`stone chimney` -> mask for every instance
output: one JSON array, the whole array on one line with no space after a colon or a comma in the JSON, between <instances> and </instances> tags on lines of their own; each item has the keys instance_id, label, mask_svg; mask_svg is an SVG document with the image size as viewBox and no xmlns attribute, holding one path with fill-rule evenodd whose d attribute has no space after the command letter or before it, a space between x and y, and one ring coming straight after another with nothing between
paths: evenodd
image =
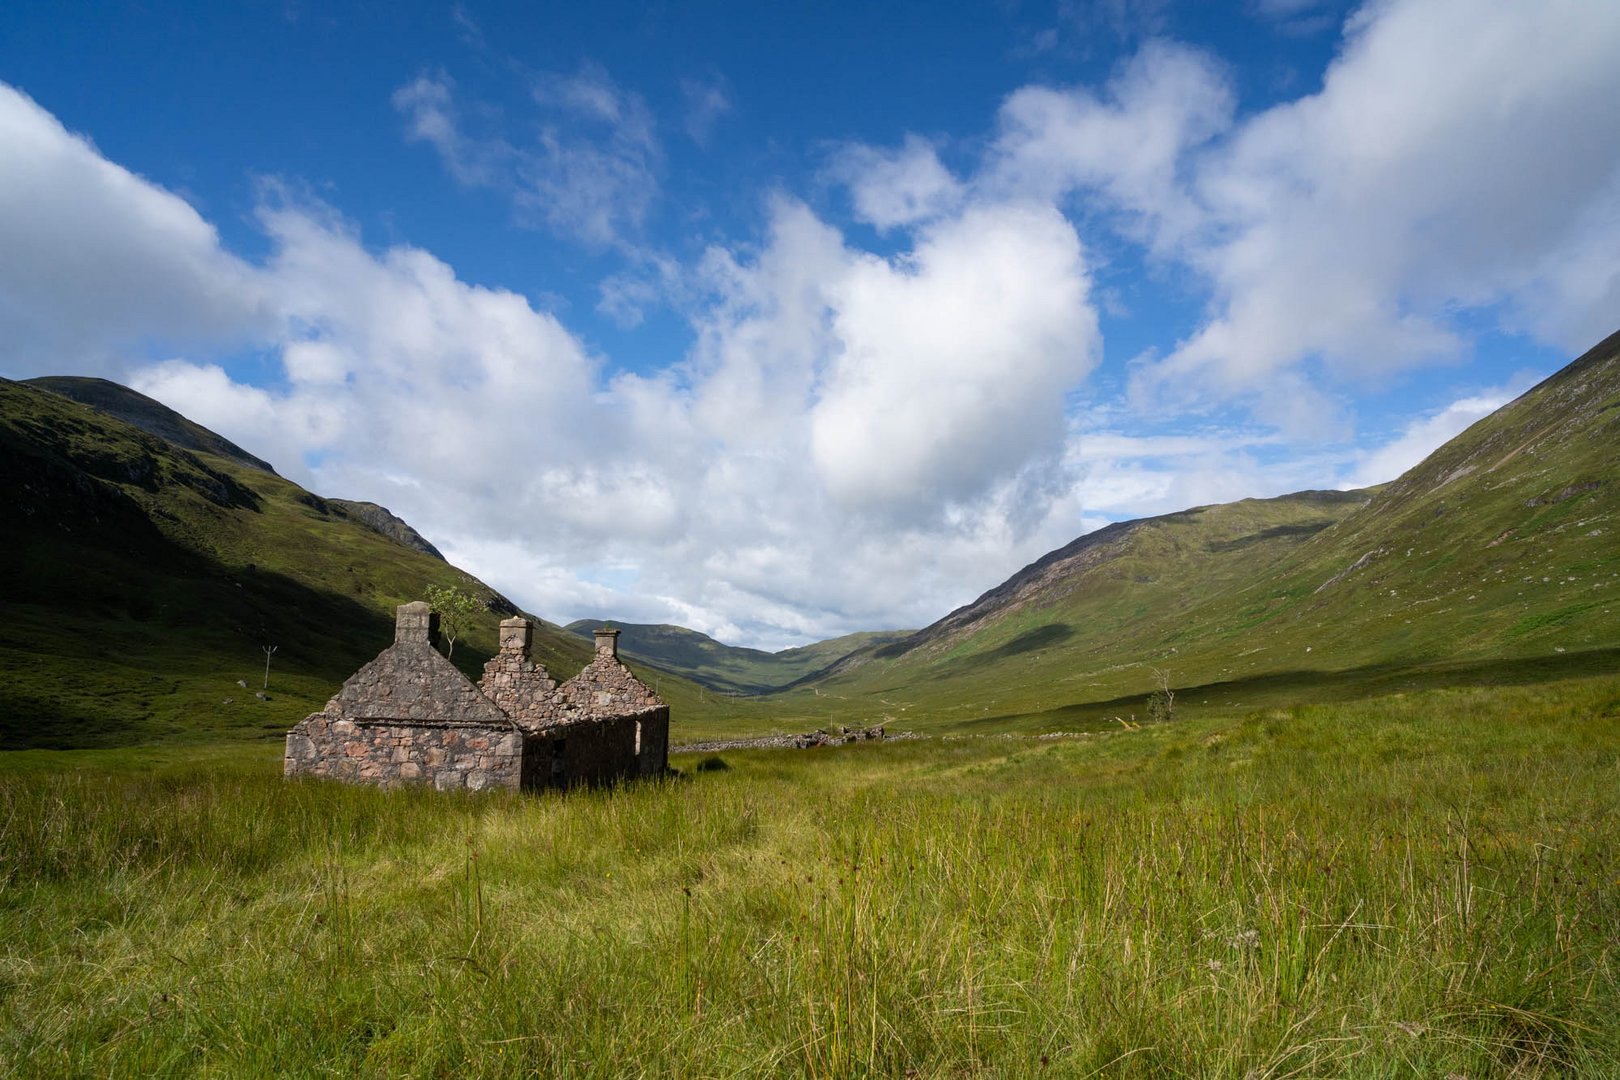
<instances>
[{"instance_id":1,"label":"stone chimney","mask_svg":"<svg viewBox=\"0 0 1620 1080\"><path fill-rule=\"evenodd\" d=\"M529 660L532 641L532 625L527 619L520 617L512 617L501 621L499 628L499 650L502 655L513 656L523 660Z\"/></svg>"},{"instance_id":2,"label":"stone chimney","mask_svg":"<svg viewBox=\"0 0 1620 1080\"><path fill-rule=\"evenodd\" d=\"M617 658L617 641L620 633L620 629L610 628L601 628L594 631L596 653L598 657L606 656L610 658Z\"/></svg>"},{"instance_id":3,"label":"stone chimney","mask_svg":"<svg viewBox=\"0 0 1620 1080\"><path fill-rule=\"evenodd\" d=\"M439 617L426 601L416 601L399 606L396 610L396 644L417 643L436 645L439 634Z\"/></svg>"}]
</instances>

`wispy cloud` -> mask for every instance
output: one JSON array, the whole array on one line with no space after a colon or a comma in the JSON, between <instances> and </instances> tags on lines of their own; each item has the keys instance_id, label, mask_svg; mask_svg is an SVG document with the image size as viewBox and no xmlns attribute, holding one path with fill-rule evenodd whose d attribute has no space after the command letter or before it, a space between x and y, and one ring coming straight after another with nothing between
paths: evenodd
<instances>
[{"instance_id":1,"label":"wispy cloud","mask_svg":"<svg viewBox=\"0 0 1620 1080\"><path fill-rule=\"evenodd\" d=\"M469 186L500 186L509 182L518 156L516 149L499 138L469 135L464 129L465 123L459 114L452 80L443 73L421 76L396 90L392 99L394 106L407 118L407 138L432 145L445 166L459 183Z\"/></svg>"},{"instance_id":2,"label":"wispy cloud","mask_svg":"<svg viewBox=\"0 0 1620 1080\"><path fill-rule=\"evenodd\" d=\"M432 145L451 174L463 185L495 189L509 197L524 219L545 224L558 233L597 246L635 243L658 193L663 154L651 112L639 94L621 88L600 65L585 64L571 74L547 73L536 78L532 95L538 126L533 140L510 140L499 132L472 128L451 79L442 73L421 76L395 91L393 103L406 119L408 138ZM500 127L486 117L482 128Z\"/></svg>"},{"instance_id":3,"label":"wispy cloud","mask_svg":"<svg viewBox=\"0 0 1620 1080\"><path fill-rule=\"evenodd\" d=\"M683 78L679 83L684 106L683 126L688 136L699 146L708 146L718 124L735 109L728 83L722 77L715 75L705 79Z\"/></svg>"}]
</instances>

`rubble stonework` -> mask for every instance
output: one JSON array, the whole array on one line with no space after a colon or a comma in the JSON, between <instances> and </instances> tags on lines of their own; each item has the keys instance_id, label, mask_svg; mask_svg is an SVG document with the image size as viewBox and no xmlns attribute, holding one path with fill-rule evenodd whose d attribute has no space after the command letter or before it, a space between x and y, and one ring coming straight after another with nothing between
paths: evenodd
<instances>
[{"instance_id":1,"label":"rubble stonework","mask_svg":"<svg viewBox=\"0 0 1620 1080\"><path fill-rule=\"evenodd\" d=\"M504 730L484 727L425 724L394 724L360 721L318 713L307 718L287 736L286 776L308 775L388 787L400 784L430 784L440 789L519 788L523 763L523 735L509 725Z\"/></svg>"},{"instance_id":2,"label":"rubble stonework","mask_svg":"<svg viewBox=\"0 0 1620 1080\"><path fill-rule=\"evenodd\" d=\"M612 718L635 721L628 736L637 760L639 775L656 775L667 767L668 739L668 708L655 692L635 677L617 657L618 629L602 629L595 632L596 655L581 672L558 687L555 695L559 722L567 723Z\"/></svg>"},{"instance_id":3,"label":"rubble stonework","mask_svg":"<svg viewBox=\"0 0 1620 1080\"><path fill-rule=\"evenodd\" d=\"M603 629L595 632L596 654L592 661L577 675L563 683L557 692L564 711L584 715L603 715L636 713L660 707L664 704L652 690L634 676L617 658L618 629Z\"/></svg>"},{"instance_id":4,"label":"rubble stonework","mask_svg":"<svg viewBox=\"0 0 1620 1080\"><path fill-rule=\"evenodd\" d=\"M533 628L526 618L509 618L500 623L498 652L485 666L480 688L491 701L523 729L531 730L544 726L558 715L552 698L557 685L543 666L529 659Z\"/></svg>"},{"instance_id":5,"label":"rubble stonework","mask_svg":"<svg viewBox=\"0 0 1620 1080\"><path fill-rule=\"evenodd\" d=\"M597 655L581 674L560 685L529 655L533 626L522 618L502 621L498 654L487 663L480 685L474 685L436 650L437 618L426 603L416 602L397 609L396 642L351 677L320 713L312 714L287 733L284 775L316 776L388 787L404 784L431 785L441 790L533 789L662 774L667 768L668 706L617 659L616 631L598 633Z\"/></svg>"}]
</instances>

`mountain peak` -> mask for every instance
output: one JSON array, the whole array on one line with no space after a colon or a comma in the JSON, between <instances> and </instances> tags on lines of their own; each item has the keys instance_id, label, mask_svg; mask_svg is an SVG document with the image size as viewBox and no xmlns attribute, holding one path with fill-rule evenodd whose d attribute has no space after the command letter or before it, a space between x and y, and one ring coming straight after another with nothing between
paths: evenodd
<instances>
[{"instance_id":1,"label":"mountain peak","mask_svg":"<svg viewBox=\"0 0 1620 1080\"><path fill-rule=\"evenodd\" d=\"M187 450L207 452L274 475L275 471L271 465L228 440L157 401L126 386L102 378L71 376L44 376L21 381L26 384L71 399Z\"/></svg>"}]
</instances>

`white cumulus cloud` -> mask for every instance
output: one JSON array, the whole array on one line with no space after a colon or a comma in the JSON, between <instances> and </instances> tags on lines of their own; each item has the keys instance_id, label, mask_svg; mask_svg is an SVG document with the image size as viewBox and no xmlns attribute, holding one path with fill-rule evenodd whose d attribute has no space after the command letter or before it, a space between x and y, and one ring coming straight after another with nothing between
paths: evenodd
<instances>
[{"instance_id":1,"label":"white cumulus cloud","mask_svg":"<svg viewBox=\"0 0 1620 1080\"><path fill-rule=\"evenodd\" d=\"M1002 109L996 142L976 184L1065 200L1086 217L1099 216L1158 258L1193 271L1210 289L1208 315L1183 342L1138 366L1136 400L1155 408L1195 409L1211 401L1247 400L1265 420L1298 433L1333 419L1335 388L1360 386L1403 369L1467 357L1470 344L1457 315L1469 311L1573 352L1611 330L1620 295L1620 132L1610 104L1620 95L1620 7L1573 0L1528 4L1466 0L1386 0L1353 14L1320 89L1247 116L1235 113L1232 76L1209 55L1173 43L1149 42L1099 94L1087 88L1026 87L1009 96Z\"/></svg>"},{"instance_id":2,"label":"white cumulus cloud","mask_svg":"<svg viewBox=\"0 0 1620 1080\"><path fill-rule=\"evenodd\" d=\"M849 187L857 217L883 230L932 220L959 207L964 194L962 186L940 160L934 146L916 135L909 135L901 147L893 151L859 144L842 148L832 162L830 173Z\"/></svg>"},{"instance_id":3,"label":"white cumulus cloud","mask_svg":"<svg viewBox=\"0 0 1620 1080\"><path fill-rule=\"evenodd\" d=\"M399 513L467 567L540 614L560 621L589 614L677 621L733 638L777 647L870 626L925 623L1075 532L1079 513L1064 498L1062 397L1094 364L1099 345L1081 244L1071 225L1048 204L978 203L920 226L910 247L884 259L859 250L800 201L779 197L760 245L713 248L694 273L694 348L641 375L614 371L554 316L514 292L470 284L430 252L402 243L375 250L335 211L267 183L258 215L269 253L252 266L223 251L213 230L183 200L119 169L17 95L3 100L41 131L39 176L0 207L0 230L17 230L65 189L79 218L141 226L75 235L64 208L55 231L91 263L127 251L128 274L38 286L46 309L82 311L77 333L110 349L127 331L117 296L127 277L162 274L166 303L143 324L164 360L125 355L125 380L272 461L281 472L326 495L375 500ZM0 345L0 360L15 370L84 370L76 357L41 366L13 338ZM232 375L239 341L279 366L272 379ZM615 99L578 86L573 107L611 117ZM204 316L216 319L225 344L187 343Z\"/></svg>"},{"instance_id":4,"label":"white cumulus cloud","mask_svg":"<svg viewBox=\"0 0 1620 1080\"><path fill-rule=\"evenodd\" d=\"M975 498L1037 456L1061 449L1064 392L1090 372L1099 343L1079 241L1070 224L1050 206L980 206L924 232L910 257L899 265L869 256L855 258L831 294L833 349L812 416L812 454L830 494L843 501L867 508L929 506Z\"/></svg>"},{"instance_id":5,"label":"white cumulus cloud","mask_svg":"<svg viewBox=\"0 0 1620 1080\"><path fill-rule=\"evenodd\" d=\"M251 341L265 332L269 319L260 275L220 248L216 230L185 201L105 159L87 139L71 133L26 95L0 82L0 334L8 370L58 370L118 374L129 354L140 354L153 337L210 343Z\"/></svg>"}]
</instances>

